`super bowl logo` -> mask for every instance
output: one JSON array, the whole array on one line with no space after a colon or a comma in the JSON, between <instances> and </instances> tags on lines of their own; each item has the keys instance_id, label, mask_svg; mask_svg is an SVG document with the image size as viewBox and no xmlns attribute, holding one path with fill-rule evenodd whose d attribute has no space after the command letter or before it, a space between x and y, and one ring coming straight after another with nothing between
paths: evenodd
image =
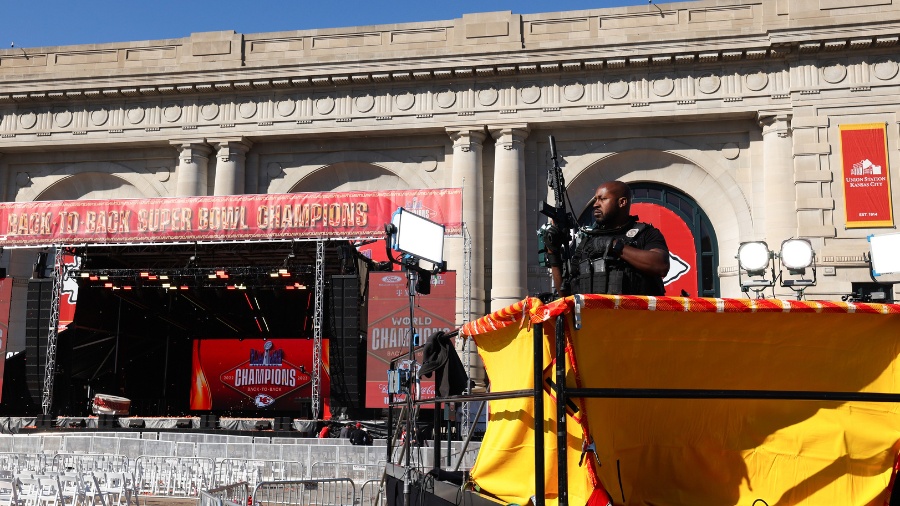
<instances>
[{"instance_id":1,"label":"super bowl logo","mask_svg":"<svg viewBox=\"0 0 900 506\"><path fill-rule=\"evenodd\" d=\"M251 349L249 359L235 367L226 371L220 375L220 381L229 387L250 398L256 407L265 408L273 406L278 399L285 396L310 383L312 378L303 366L296 366L285 359L285 353L283 349L276 349L272 341L266 341L262 350Z\"/></svg>"}]
</instances>

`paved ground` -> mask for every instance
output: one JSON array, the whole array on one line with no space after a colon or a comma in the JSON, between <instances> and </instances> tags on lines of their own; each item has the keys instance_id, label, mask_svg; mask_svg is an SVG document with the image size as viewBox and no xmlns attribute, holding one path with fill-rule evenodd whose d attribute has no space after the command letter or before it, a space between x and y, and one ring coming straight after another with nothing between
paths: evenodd
<instances>
[{"instance_id":1,"label":"paved ground","mask_svg":"<svg viewBox=\"0 0 900 506\"><path fill-rule=\"evenodd\" d=\"M138 498L138 506L195 506L199 505L199 498L181 497L153 496L145 495L140 495Z\"/></svg>"}]
</instances>

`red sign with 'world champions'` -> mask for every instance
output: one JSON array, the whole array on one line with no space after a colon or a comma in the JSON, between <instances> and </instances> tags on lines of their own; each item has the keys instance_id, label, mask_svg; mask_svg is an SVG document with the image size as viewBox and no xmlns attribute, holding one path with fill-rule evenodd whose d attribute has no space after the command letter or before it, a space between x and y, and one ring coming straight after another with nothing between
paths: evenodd
<instances>
[{"instance_id":1,"label":"red sign with 'world champions'","mask_svg":"<svg viewBox=\"0 0 900 506\"><path fill-rule=\"evenodd\" d=\"M190 404L192 410L260 411L264 410L283 411L288 410L295 411L308 406L312 395L313 355L313 339L198 339L193 341L193 359ZM330 392L328 341L323 339L320 375L322 382L321 398L328 399Z\"/></svg>"},{"instance_id":2,"label":"red sign with 'world champions'","mask_svg":"<svg viewBox=\"0 0 900 506\"><path fill-rule=\"evenodd\" d=\"M411 327L407 276L402 272L372 272L369 276L366 388L366 408L380 408L388 405L387 373L390 360L409 351ZM456 288L456 272L447 272L432 277L431 294L417 296L415 301L413 326L420 337L419 343L423 344L437 331L449 332L455 328ZM425 379L419 387L419 397L425 399L434 397L434 382ZM394 396L395 402L402 402L403 396ZM422 356L418 353L417 362L422 364ZM399 364L402 369L406 364Z\"/></svg>"}]
</instances>

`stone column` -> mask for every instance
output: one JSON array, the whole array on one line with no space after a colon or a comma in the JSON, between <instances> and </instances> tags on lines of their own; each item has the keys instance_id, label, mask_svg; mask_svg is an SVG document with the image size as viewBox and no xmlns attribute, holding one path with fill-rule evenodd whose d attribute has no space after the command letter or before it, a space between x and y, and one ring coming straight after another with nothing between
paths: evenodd
<instances>
[{"instance_id":1,"label":"stone column","mask_svg":"<svg viewBox=\"0 0 900 506\"><path fill-rule=\"evenodd\" d=\"M763 217L764 236L770 250L778 252L783 240L796 236L798 227L796 204L797 199L794 178L793 147L790 127L791 113L779 111L764 111L759 113L758 120L762 128L763 146L763 158L762 163L764 203L761 209L765 213Z\"/></svg>"},{"instance_id":2,"label":"stone column","mask_svg":"<svg viewBox=\"0 0 900 506\"><path fill-rule=\"evenodd\" d=\"M484 219L483 170L482 156L483 142L486 137L483 127L457 127L446 129L453 142L453 161L451 186L463 188L462 218L465 225L465 234L471 242L470 270L470 282L469 319L477 319L485 314L484 265ZM457 247L452 249L448 264L457 270L457 299L456 324L462 324L466 317L464 303L465 259L464 244L460 243Z\"/></svg>"},{"instance_id":3,"label":"stone column","mask_svg":"<svg viewBox=\"0 0 900 506\"><path fill-rule=\"evenodd\" d=\"M214 195L237 195L245 193L245 168L246 154L253 143L243 138L216 140L214 144L217 148L217 160L214 184Z\"/></svg>"},{"instance_id":4,"label":"stone column","mask_svg":"<svg viewBox=\"0 0 900 506\"><path fill-rule=\"evenodd\" d=\"M211 150L202 140L195 141L179 141L171 143L179 149L179 162L176 172L176 185L175 196L206 196L208 191L208 161Z\"/></svg>"},{"instance_id":5,"label":"stone column","mask_svg":"<svg viewBox=\"0 0 900 506\"><path fill-rule=\"evenodd\" d=\"M491 253L492 280L491 297L491 311L495 311L519 301L527 295L527 248L524 149L524 140L528 134L528 126L521 125L489 126L490 133L496 141L493 186L492 238Z\"/></svg>"}]
</instances>

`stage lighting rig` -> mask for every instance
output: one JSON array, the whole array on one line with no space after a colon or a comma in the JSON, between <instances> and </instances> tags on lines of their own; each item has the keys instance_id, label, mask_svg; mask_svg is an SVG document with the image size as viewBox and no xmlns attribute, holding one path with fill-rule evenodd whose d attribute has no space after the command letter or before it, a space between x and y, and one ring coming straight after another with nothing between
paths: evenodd
<instances>
[{"instance_id":1,"label":"stage lighting rig","mask_svg":"<svg viewBox=\"0 0 900 506\"><path fill-rule=\"evenodd\" d=\"M742 242L739 247L737 256L739 281L742 291L746 293L752 290L758 298L762 298L762 293L766 288L774 286L775 273L772 264L773 253L769 249L767 243L763 241Z\"/></svg>"},{"instance_id":2,"label":"stage lighting rig","mask_svg":"<svg viewBox=\"0 0 900 506\"><path fill-rule=\"evenodd\" d=\"M790 288L797 293L798 301L802 298L805 288L817 285L815 261L816 256L810 241L806 239L791 238L782 242L781 249L778 255L779 263L779 274L780 286ZM811 280L805 277L807 269L811 269L812 275ZM800 276L791 278L787 276Z\"/></svg>"}]
</instances>

